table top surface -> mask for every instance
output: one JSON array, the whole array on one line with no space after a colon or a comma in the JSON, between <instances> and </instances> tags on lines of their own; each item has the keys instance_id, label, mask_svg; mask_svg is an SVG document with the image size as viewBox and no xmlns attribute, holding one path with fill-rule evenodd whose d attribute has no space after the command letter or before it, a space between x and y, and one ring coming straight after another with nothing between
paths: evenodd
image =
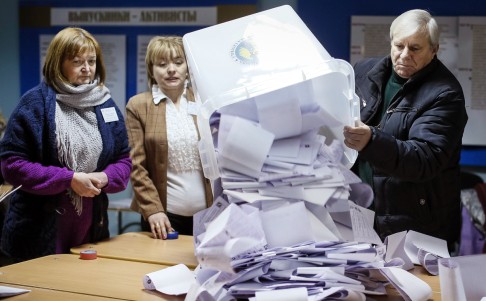
<instances>
[{"instance_id":1,"label":"table top surface","mask_svg":"<svg viewBox=\"0 0 486 301\"><path fill-rule=\"evenodd\" d=\"M100 257L110 258L124 260L171 265L182 263L192 269L197 266L197 260L194 255L193 237L189 236L179 235L178 240L163 240L153 239L150 232L133 232L122 234L104 241L92 244L87 244L70 249L72 253L77 254L86 249L95 249ZM441 301L440 290L439 277L428 274L424 268L420 266L416 266L410 272L426 282L432 287L432 301ZM377 301L382 300L398 301L403 299L396 290L391 286L387 288L388 296L373 296Z\"/></svg>"},{"instance_id":2,"label":"table top surface","mask_svg":"<svg viewBox=\"0 0 486 301\"><path fill-rule=\"evenodd\" d=\"M111 300L133 300L150 301L155 300L182 301L185 296L173 296L165 295L155 291L144 290L142 279L148 273L167 268L163 265L103 258L99 258L92 260L81 260L77 254L59 254L39 258L28 261L7 266L0 268L0 285L18 287L33 290L28 293L9 298L9 300L34 300L38 301L48 300L52 301L63 300L83 301L94 300L106 301ZM441 301L439 276L429 275L422 266L415 266L412 273L429 284L432 289L432 298L428 301ZM377 301L398 301L403 299L393 287L387 287L388 296L371 296Z\"/></svg>"},{"instance_id":3,"label":"table top surface","mask_svg":"<svg viewBox=\"0 0 486 301\"><path fill-rule=\"evenodd\" d=\"M96 250L98 257L117 259L131 261L159 264L171 266L182 263L192 269L196 267L198 263L194 253L193 236L179 235L178 239L168 240L153 239L151 232L128 232L106 240L95 243L85 244L77 247L71 248L71 253L79 255L81 251L91 249Z\"/></svg>"},{"instance_id":4,"label":"table top surface","mask_svg":"<svg viewBox=\"0 0 486 301\"><path fill-rule=\"evenodd\" d=\"M166 268L168 266L147 263L101 258L90 260L79 259L79 255L71 254L58 254L43 257L19 263L6 266L0 268L0 285L15 285L72 293L81 294L93 297L91 300L98 298L111 298L127 300L148 301L156 300L181 301L182 297L164 295L158 292L145 290L143 284L143 278L146 274ZM36 294L49 293L36 290ZM78 295L81 300L87 300Z\"/></svg>"},{"instance_id":5,"label":"table top surface","mask_svg":"<svg viewBox=\"0 0 486 301\"><path fill-rule=\"evenodd\" d=\"M198 264L194 254L192 236L180 235L177 240L159 240L151 238L151 234L147 232L135 232L123 234L95 244L87 244L71 249L72 254L64 254L52 255L0 268L0 285L13 286L19 286L33 291L8 300L74 300L74 301L115 299L148 301L155 300L181 301L185 296L168 296L155 291L148 291L144 289L142 281L145 274L159 270L169 266L182 263L193 269ZM422 266L415 266L411 273L415 275L430 285L432 289L432 298L428 300L441 301L439 276L430 276ZM393 286L387 287L388 296L371 296L377 301L398 301L403 299ZM98 258L94 260L85 260L79 259L79 252L88 249L95 249L98 254ZM70 296L65 294L75 294Z\"/></svg>"}]
</instances>

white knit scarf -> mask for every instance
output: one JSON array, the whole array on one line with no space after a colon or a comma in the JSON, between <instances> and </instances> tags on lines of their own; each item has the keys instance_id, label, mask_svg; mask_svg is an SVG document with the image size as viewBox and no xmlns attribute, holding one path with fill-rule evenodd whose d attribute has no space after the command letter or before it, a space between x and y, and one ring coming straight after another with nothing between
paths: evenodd
<instances>
[{"instance_id":1,"label":"white knit scarf","mask_svg":"<svg viewBox=\"0 0 486 301\"><path fill-rule=\"evenodd\" d=\"M84 172L88 173L96 170L98 159L102 150L102 141L95 112L93 107L103 104L111 97L109 89L105 85L99 86L97 79L93 83L76 86L72 86L62 82L57 83L61 90L56 95L56 110L55 114L56 132L56 140L58 152L58 159L63 165L75 172ZM77 194L70 188L68 194L79 216L82 212L82 197Z\"/></svg>"}]
</instances>

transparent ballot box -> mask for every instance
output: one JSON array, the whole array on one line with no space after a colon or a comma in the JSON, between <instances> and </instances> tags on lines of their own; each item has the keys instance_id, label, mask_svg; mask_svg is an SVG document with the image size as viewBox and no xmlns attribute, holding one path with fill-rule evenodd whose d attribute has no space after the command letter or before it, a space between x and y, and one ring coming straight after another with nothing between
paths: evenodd
<instances>
[{"instance_id":1,"label":"transparent ballot box","mask_svg":"<svg viewBox=\"0 0 486 301\"><path fill-rule=\"evenodd\" d=\"M197 101L201 104L198 113L198 126L201 137L199 147L205 176L212 180L221 177L217 154L222 145L214 128L222 130L219 116L237 116L257 123L273 136L275 141L303 134L315 124L316 120L323 121L318 130L326 138L326 144L336 140L343 142L343 125L354 125L359 118L359 102L354 90L354 71L348 62L332 57L290 6L285 5L279 7L195 31L184 35L183 40L192 84ZM350 168L357 158L357 152L343 145L342 164ZM245 161L245 158L234 158L235 161ZM296 117L295 111L303 113ZM253 143L258 144L260 140L256 139Z\"/></svg>"}]
</instances>

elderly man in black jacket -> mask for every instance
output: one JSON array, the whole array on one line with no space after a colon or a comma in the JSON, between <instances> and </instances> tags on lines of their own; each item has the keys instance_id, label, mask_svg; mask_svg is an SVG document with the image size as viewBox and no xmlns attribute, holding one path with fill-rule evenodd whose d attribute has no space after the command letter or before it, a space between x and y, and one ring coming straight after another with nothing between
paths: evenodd
<instances>
[{"instance_id":1,"label":"elderly man in black jacket","mask_svg":"<svg viewBox=\"0 0 486 301\"><path fill-rule=\"evenodd\" d=\"M427 11L416 9L405 12L394 20L390 28L391 52L389 56L379 59L366 59L356 64L355 69L356 92L361 100L361 122L355 127L344 126L345 145L359 152L358 159L353 169L364 181L372 186L374 193L375 227L382 239L391 234L406 230L412 230L447 240L451 250L459 237L460 227L460 168L459 164L462 138L467 119L464 96L461 86L455 77L436 56L439 45L439 31L437 23Z\"/></svg>"}]
</instances>

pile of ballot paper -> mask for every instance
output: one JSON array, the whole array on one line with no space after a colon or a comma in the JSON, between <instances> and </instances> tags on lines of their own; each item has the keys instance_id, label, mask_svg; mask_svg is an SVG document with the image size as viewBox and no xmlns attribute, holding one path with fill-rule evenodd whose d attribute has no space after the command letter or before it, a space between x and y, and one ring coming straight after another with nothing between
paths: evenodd
<instances>
[{"instance_id":1,"label":"pile of ballot paper","mask_svg":"<svg viewBox=\"0 0 486 301\"><path fill-rule=\"evenodd\" d=\"M373 228L373 213L365 208L372 199L371 189L365 185L350 171L340 164L344 146L339 140L326 141L326 137L320 134L323 127L340 125L339 121L326 114L325 109L307 99L304 106L298 101L282 103L280 99L272 101L260 102L253 100L245 101L220 109L211 120L221 177L214 185L215 204L209 208L196 214L194 220L195 252L199 262L199 274L212 276L199 284L217 300L226 300L230 296L234 298L253 298L258 293L282 289L297 288L306 295L313 296L318 300L328 297L337 299L366 293L385 294L384 286L381 281L375 281L370 270L384 267L382 243Z\"/></svg>"},{"instance_id":2,"label":"pile of ballot paper","mask_svg":"<svg viewBox=\"0 0 486 301\"><path fill-rule=\"evenodd\" d=\"M201 257L202 263L192 272L186 265L180 264L147 274L142 281L146 290L156 290L165 294L176 295L186 294L185 301L240 300L342 300L371 300L372 295L383 295L387 284L393 285L405 300L421 301L430 300L432 292L431 287L426 283L407 271L420 263L432 275L440 275L441 296L443 300L479 300L486 295L481 278L476 277L485 267L486 257L481 255L449 257L446 241L413 231L404 231L388 236L386 240L387 250L384 260L379 247L369 243L361 243L354 241L308 241L286 247L265 248L260 251L250 250L248 246L259 246L258 240L249 237L233 238L224 238L230 242L223 247L205 248L205 254ZM237 206L232 204L225 208Z\"/></svg>"},{"instance_id":3,"label":"pile of ballot paper","mask_svg":"<svg viewBox=\"0 0 486 301\"><path fill-rule=\"evenodd\" d=\"M344 148L343 143L335 139L328 139L320 133L322 128L332 126L344 126L316 103L309 100L300 101L282 98L260 100L256 99L241 102L220 109L211 120L211 124L221 177L214 184L214 197L218 205L200 213L196 218L195 232L204 238L197 245L198 249L213 245L210 228L228 232L239 231L229 236L238 237L249 236L258 238L262 242L260 247L265 248L288 246L305 241L357 241L378 244L382 243L373 228L373 212L366 209L373 197L370 187L364 184L347 168L340 163ZM204 214L218 219L210 220L202 218ZM216 233L217 243L221 243L221 235ZM236 205L226 209L223 203ZM205 223L196 223L199 215ZM218 213L208 213L217 209ZM242 223L234 226L230 223Z\"/></svg>"},{"instance_id":4,"label":"pile of ballot paper","mask_svg":"<svg viewBox=\"0 0 486 301\"><path fill-rule=\"evenodd\" d=\"M199 264L195 272L196 280L188 286L174 276L181 266L170 267L170 279L177 279L177 293L187 293L186 300L229 300L244 299L267 300L365 300L365 294L385 294L384 284L397 278L413 276L402 268L403 260L395 259L384 261L385 247L373 228L374 213L368 208L373 199L372 189L349 170L357 155L355 151L344 146L342 133L344 125L353 125L359 118L359 100L354 90L354 72L349 63L331 57L291 7L283 6L185 34L183 40L193 87L196 97L198 129L201 137L199 148L204 175L212 181L214 205L194 215L194 231L195 251ZM161 290L157 275L147 275L146 288ZM417 292L428 284L407 281L415 286L412 292ZM422 295L427 298L431 288Z\"/></svg>"}]
</instances>

